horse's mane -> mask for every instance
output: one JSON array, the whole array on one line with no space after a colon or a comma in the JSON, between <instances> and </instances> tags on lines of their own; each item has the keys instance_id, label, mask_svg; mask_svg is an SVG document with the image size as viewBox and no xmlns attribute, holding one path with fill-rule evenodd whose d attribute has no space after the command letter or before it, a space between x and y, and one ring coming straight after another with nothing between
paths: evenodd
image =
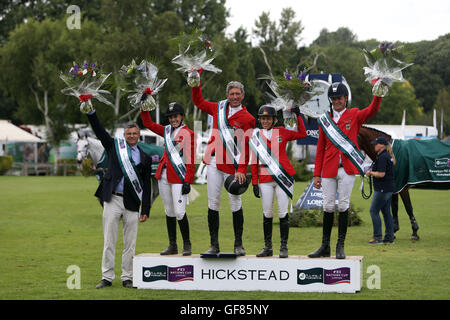
<instances>
[{"instance_id":1,"label":"horse's mane","mask_svg":"<svg viewBox=\"0 0 450 320\"><path fill-rule=\"evenodd\" d=\"M382 134L386 135L386 136L390 138L388 139L392 139L391 135L387 134L386 132L382 131L381 130L366 126L367 125L363 125L362 128L364 128L368 130L369 130Z\"/></svg>"}]
</instances>

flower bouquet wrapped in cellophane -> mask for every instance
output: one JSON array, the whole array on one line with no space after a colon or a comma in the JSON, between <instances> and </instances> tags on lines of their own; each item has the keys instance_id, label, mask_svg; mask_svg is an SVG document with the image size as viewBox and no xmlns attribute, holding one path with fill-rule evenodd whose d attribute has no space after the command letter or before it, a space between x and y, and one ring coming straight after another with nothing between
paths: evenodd
<instances>
[{"instance_id":1,"label":"flower bouquet wrapped in cellophane","mask_svg":"<svg viewBox=\"0 0 450 320\"><path fill-rule=\"evenodd\" d=\"M275 95L272 98L271 105L277 109L275 110L282 110L282 112L285 124L292 127L298 117L290 110L296 106L300 106L310 99L314 93L313 88L309 82L305 81L306 75L306 71L291 73L287 70L283 76L271 77L264 77L271 80L267 83Z\"/></svg>"},{"instance_id":2,"label":"flower bouquet wrapped in cellophane","mask_svg":"<svg viewBox=\"0 0 450 320\"><path fill-rule=\"evenodd\" d=\"M413 53L407 46L403 45L397 47L391 43L383 42L377 48L370 51L363 49L364 55L368 66L363 68L366 80L373 85L372 92L375 96L383 97L388 94L389 88L394 82L402 82L406 81L403 77L402 70L412 65Z\"/></svg>"},{"instance_id":3,"label":"flower bouquet wrapped in cellophane","mask_svg":"<svg viewBox=\"0 0 450 320\"><path fill-rule=\"evenodd\" d=\"M123 89L130 93L127 98L133 108L139 108L143 111L151 111L155 109L157 104L154 97L162 88L167 80L168 79L160 79L157 77L158 69L155 65L143 59L139 65L136 64L134 58L129 66L121 66L120 73L127 82L129 89Z\"/></svg>"},{"instance_id":4,"label":"flower bouquet wrapped in cellophane","mask_svg":"<svg viewBox=\"0 0 450 320\"><path fill-rule=\"evenodd\" d=\"M210 40L203 36L198 30L194 30L193 34L189 35L185 34L175 38L179 48L179 54L172 59L172 63L179 65L181 66L175 70L187 73L187 82L190 87L195 87L200 85L200 70L207 70L216 73L220 73L222 70L214 66L212 63L215 57L215 51Z\"/></svg>"},{"instance_id":5,"label":"flower bouquet wrapped in cellophane","mask_svg":"<svg viewBox=\"0 0 450 320\"><path fill-rule=\"evenodd\" d=\"M87 113L94 111L91 99L94 98L108 105L113 105L105 96L110 95L110 91L100 89L110 74L106 75L102 73L100 64L94 63L90 64L86 60L81 67L74 62L67 75L61 72L60 77L68 87L61 90L63 94L74 96L80 100L80 112Z\"/></svg>"}]
</instances>

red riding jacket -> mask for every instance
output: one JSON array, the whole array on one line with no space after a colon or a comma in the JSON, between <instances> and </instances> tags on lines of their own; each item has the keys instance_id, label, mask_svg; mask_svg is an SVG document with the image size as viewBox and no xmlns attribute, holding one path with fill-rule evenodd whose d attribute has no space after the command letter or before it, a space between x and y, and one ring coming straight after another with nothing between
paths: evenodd
<instances>
[{"instance_id":1,"label":"red riding jacket","mask_svg":"<svg viewBox=\"0 0 450 320\"><path fill-rule=\"evenodd\" d=\"M315 163L314 176L325 178L332 178L336 177L339 166L339 158L341 158L342 165L346 173L351 175L360 173L353 164L328 138L319 125L319 136L316 153ZM358 148L357 137L362 124L372 117L378 112L382 98L380 97L374 96L371 104L367 107L361 110L357 108L346 109L340 118L337 124L340 130L350 138Z\"/></svg>"},{"instance_id":2,"label":"red riding jacket","mask_svg":"<svg viewBox=\"0 0 450 320\"><path fill-rule=\"evenodd\" d=\"M213 125L212 134L207 146L203 160L204 164L209 164L212 154L215 153L216 159L216 166L221 171L230 174L234 174L236 171L241 173L246 174L249 160L249 148L248 141L251 136L252 130L255 126L255 119L247 110L244 105L241 110L237 112L227 119L230 126L235 129L235 136L238 140L238 144L243 142L244 148L240 150L241 156L237 170L235 168L232 161L227 154L226 150L219 133L217 112L218 106L218 102L211 102L204 100L200 87L192 87L192 97L194 105L205 112L213 116ZM227 106L227 115L229 106Z\"/></svg>"},{"instance_id":3,"label":"red riding jacket","mask_svg":"<svg viewBox=\"0 0 450 320\"><path fill-rule=\"evenodd\" d=\"M272 133L271 139L269 141L260 129L260 133L268 147L271 151L273 156L277 159L280 164L289 175L294 175L295 171L286 153L286 145L288 141L301 139L306 137L307 135L303 120L301 116L297 116L298 126L297 131L289 130L283 127L274 127ZM262 164L259 166L259 160L252 150L252 161L251 166L252 180L252 184L255 185L259 183L271 182L273 179L266 166ZM258 170L260 166L260 170Z\"/></svg>"},{"instance_id":4,"label":"red riding jacket","mask_svg":"<svg viewBox=\"0 0 450 320\"><path fill-rule=\"evenodd\" d=\"M182 152L186 167L185 182L192 184L194 180L195 172L195 152L196 148L195 143L195 137L194 132L185 125L178 132L173 140L178 145L178 150ZM181 184L182 182L172 165L172 164L168 156L166 148L161 159L154 177L159 180L160 179L163 168L166 167L167 178L169 183ZM152 121L149 111L141 111L141 116L144 126L164 138L164 126L163 126Z\"/></svg>"}]
</instances>

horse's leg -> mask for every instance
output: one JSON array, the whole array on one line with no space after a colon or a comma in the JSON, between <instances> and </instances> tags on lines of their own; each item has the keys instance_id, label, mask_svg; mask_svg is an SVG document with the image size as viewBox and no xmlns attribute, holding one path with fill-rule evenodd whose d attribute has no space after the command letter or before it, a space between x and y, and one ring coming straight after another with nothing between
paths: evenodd
<instances>
[{"instance_id":1,"label":"horse's leg","mask_svg":"<svg viewBox=\"0 0 450 320\"><path fill-rule=\"evenodd\" d=\"M417 233L417 231L419 228L418 224L413 214L413 208L411 202L408 188L404 188L400 193L402 200L408 215L409 216L412 228L412 233L411 240L418 240L420 239Z\"/></svg>"},{"instance_id":2,"label":"horse's leg","mask_svg":"<svg viewBox=\"0 0 450 320\"><path fill-rule=\"evenodd\" d=\"M398 193L392 195L391 208L392 213L393 217L394 225L394 233L398 231L399 229L398 210Z\"/></svg>"}]
</instances>

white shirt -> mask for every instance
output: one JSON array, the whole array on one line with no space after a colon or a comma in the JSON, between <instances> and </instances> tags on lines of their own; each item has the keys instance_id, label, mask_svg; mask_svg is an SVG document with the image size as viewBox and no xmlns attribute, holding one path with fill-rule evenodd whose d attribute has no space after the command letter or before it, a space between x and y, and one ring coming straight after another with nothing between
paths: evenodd
<instances>
[{"instance_id":1,"label":"white shirt","mask_svg":"<svg viewBox=\"0 0 450 320\"><path fill-rule=\"evenodd\" d=\"M233 116L234 114L243 109L241 104L240 106L232 108L231 105L228 109L228 117L226 118L229 118Z\"/></svg>"},{"instance_id":2,"label":"white shirt","mask_svg":"<svg viewBox=\"0 0 450 320\"><path fill-rule=\"evenodd\" d=\"M140 152L136 145L134 146L130 146L131 153L134 164L137 165L141 162L140 156ZM122 178L118 185L116 186L115 191L115 192L122 193L124 192L124 177L122 177Z\"/></svg>"},{"instance_id":3,"label":"white shirt","mask_svg":"<svg viewBox=\"0 0 450 320\"><path fill-rule=\"evenodd\" d=\"M171 136L172 138L176 137L176 136L180 130L181 128L185 126L184 124L180 124L180 126L178 126L178 127L174 129L172 128Z\"/></svg>"},{"instance_id":4,"label":"white shirt","mask_svg":"<svg viewBox=\"0 0 450 320\"><path fill-rule=\"evenodd\" d=\"M271 136L272 136L273 129L268 130L264 129L262 129L262 132L265 137L269 140L271 140Z\"/></svg>"},{"instance_id":5,"label":"white shirt","mask_svg":"<svg viewBox=\"0 0 450 320\"><path fill-rule=\"evenodd\" d=\"M333 120L337 123L342 115L346 110L346 108L343 109L343 110L339 112L333 109Z\"/></svg>"}]
</instances>

